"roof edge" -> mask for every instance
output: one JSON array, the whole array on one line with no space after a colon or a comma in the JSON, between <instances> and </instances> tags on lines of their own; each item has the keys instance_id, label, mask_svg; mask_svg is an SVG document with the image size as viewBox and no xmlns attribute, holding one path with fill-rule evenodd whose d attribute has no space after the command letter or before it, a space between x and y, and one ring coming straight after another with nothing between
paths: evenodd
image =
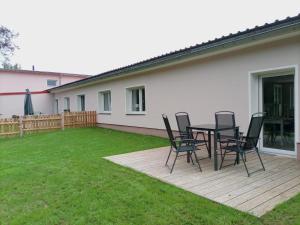
<instances>
[{"instance_id":1,"label":"roof edge","mask_svg":"<svg viewBox=\"0 0 300 225\"><path fill-rule=\"evenodd\" d=\"M94 81L100 80L112 77L116 78L121 76L123 74L127 74L136 72L140 72L150 68L155 68L160 65L168 65L175 61L178 63L184 58L191 58L204 53L210 50L213 51L219 47L220 48L232 45L234 43L237 45L242 46L245 41L261 39L265 38L266 39L268 35L276 33L277 34L284 31L288 33L286 30L300 30L300 14L294 17L288 17L282 20L277 20L274 22L269 24L267 23L261 26L257 26L251 29L248 29L244 31L240 31L234 34L230 34L226 36L198 44L190 47L165 54L142 61L123 67L112 70L78 81L73 82L50 89L48 89L50 92L67 88L75 88L81 85L88 84Z\"/></svg>"}]
</instances>

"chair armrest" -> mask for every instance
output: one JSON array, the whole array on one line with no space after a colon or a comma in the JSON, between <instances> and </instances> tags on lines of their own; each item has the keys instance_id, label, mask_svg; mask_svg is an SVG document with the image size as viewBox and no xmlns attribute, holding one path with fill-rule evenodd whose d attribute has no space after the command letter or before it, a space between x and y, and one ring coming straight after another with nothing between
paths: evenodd
<instances>
[{"instance_id":1,"label":"chair armrest","mask_svg":"<svg viewBox=\"0 0 300 225\"><path fill-rule=\"evenodd\" d=\"M187 135L177 135L179 136L175 136L174 139L174 140L181 139L186 139Z\"/></svg>"},{"instance_id":2,"label":"chair armrest","mask_svg":"<svg viewBox=\"0 0 300 225\"><path fill-rule=\"evenodd\" d=\"M247 139L245 138L256 140L254 139L260 140L260 138L256 138L252 137L241 136L240 139L240 140Z\"/></svg>"},{"instance_id":3,"label":"chair armrest","mask_svg":"<svg viewBox=\"0 0 300 225\"><path fill-rule=\"evenodd\" d=\"M228 139L228 141L239 143L245 143L247 142L240 139Z\"/></svg>"},{"instance_id":4,"label":"chair armrest","mask_svg":"<svg viewBox=\"0 0 300 225\"><path fill-rule=\"evenodd\" d=\"M195 142L197 140L193 139L182 139L179 141L184 142Z\"/></svg>"},{"instance_id":5,"label":"chair armrest","mask_svg":"<svg viewBox=\"0 0 300 225\"><path fill-rule=\"evenodd\" d=\"M180 144L184 143L185 144L195 144L196 140L194 139L183 139L176 141Z\"/></svg>"}]
</instances>

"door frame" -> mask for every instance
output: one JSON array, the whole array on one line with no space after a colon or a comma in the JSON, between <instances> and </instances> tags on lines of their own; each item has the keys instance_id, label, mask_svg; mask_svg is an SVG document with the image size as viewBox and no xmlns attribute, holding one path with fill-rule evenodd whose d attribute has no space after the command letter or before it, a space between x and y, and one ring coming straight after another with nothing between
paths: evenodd
<instances>
[{"instance_id":1,"label":"door frame","mask_svg":"<svg viewBox=\"0 0 300 225\"><path fill-rule=\"evenodd\" d=\"M296 157L297 155L297 144L299 140L299 83L298 65L290 65L288 66L280 67L263 69L249 72L248 80L249 112L249 118L251 118L251 115L256 112L261 111L262 107L262 78L289 75L294 74L294 114L295 122L294 120L295 126L294 151L282 150L270 148L263 148L263 144L262 140L263 132L261 132L260 139L258 146L260 150L270 153L280 155L284 155Z\"/></svg>"}]
</instances>

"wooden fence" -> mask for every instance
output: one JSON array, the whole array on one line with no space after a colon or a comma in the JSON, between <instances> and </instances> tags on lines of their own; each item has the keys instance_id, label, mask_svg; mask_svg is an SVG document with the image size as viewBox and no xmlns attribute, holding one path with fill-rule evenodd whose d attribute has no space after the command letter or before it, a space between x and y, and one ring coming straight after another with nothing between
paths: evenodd
<instances>
[{"instance_id":1,"label":"wooden fence","mask_svg":"<svg viewBox=\"0 0 300 225\"><path fill-rule=\"evenodd\" d=\"M0 136L11 136L18 135L23 136L23 134L32 133L43 131L48 131L60 129L64 130L64 128L79 127L91 127L96 126L96 111L87 111L85 112L67 112L62 114L50 115L41 115L27 116L16 118L0 119Z\"/></svg>"},{"instance_id":2,"label":"wooden fence","mask_svg":"<svg viewBox=\"0 0 300 225\"><path fill-rule=\"evenodd\" d=\"M5 136L16 135L20 134L20 126L19 119L10 118L8 119L0 119L0 136Z\"/></svg>"},{"instance_id":3,"label":"wooden fence","mask_svg":"<svg viewBox=\"0 0 300 225\"><path fill-rule=\"evenodd\" d=\"M64 113L64 127L89 127L96 126L97 121L96 120L96 112L94 111L89 111L85 112L74 112Z\"/></svg>"}]
</instances>

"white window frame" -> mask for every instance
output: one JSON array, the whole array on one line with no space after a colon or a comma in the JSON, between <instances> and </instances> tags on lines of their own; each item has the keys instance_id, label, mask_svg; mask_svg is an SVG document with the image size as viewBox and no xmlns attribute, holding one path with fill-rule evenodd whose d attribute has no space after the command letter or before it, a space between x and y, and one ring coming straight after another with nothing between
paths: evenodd
<instances>
[{"instance_id":1,"label":"white window frame","mask_svg":"<svg viewBox=\"0 0 300 225\"><path fill-rule=\"evenodd\" d=\"M146 105L146 89L145 85L140 85L138 86L130 87L126 88L126 114L131 115L131 114L136 115L134 114L141 115L145 115L146 113L147 108ZM137 111L133 111L132 108L132 90L136 90L137 88L139 91L139 110ZM144 89L145 95L145 110L143 111L142 93L142 89Z\"/></svg>"},{"instance_id":2,"label":"white window frame","mask_svg":"<svg viewBox=\"0 0 300 225\"><path fill-rule=\"evenodd\" d=\"M87 111L86 110L86 98L85 94L81 94L77 95L77 110L81 112ZM82 110L82 107L81 96L84 96L84 110Z\"/></svg>"},{"instance_id":3,"label":"white window frame","mask_svg":"<svg viewBox=\"0 0 300 225\"><path fill-rule=\"evenodd\" d=\"M64 97L64 101L63 99L64 103L63 101L64 112L68 111L69 113L70 111L70 97Z\"/></svg>"},{"instance_id":4,"label":"white window frame","mask_svg":"<svg viewBox=\"0 0 300 225\"><path fill-rule=\"evenodd\" d=\"M111 114L112 112L112 99L111 90L109 89L105 90L103 90L98 92L98 105L99 113L107 114ZM108 111L104 109L104 98L105 94L107 94L108 92L110 97L109 100L109 106L110 110L108 110Z\"/></svg>"},{"instance_id":5,"label":"white window frame","mask_svg":"<svg viewBox=\"0 0 300 225\"><path fill-rule=\"evenodd\" d=\"M59 81L52 79L47 79L47 87L56 87L57 86L57 82ZM49 85L48 82L50 82L48 81L55 82L55 85Z\"/></svg>"}]
</instances>

